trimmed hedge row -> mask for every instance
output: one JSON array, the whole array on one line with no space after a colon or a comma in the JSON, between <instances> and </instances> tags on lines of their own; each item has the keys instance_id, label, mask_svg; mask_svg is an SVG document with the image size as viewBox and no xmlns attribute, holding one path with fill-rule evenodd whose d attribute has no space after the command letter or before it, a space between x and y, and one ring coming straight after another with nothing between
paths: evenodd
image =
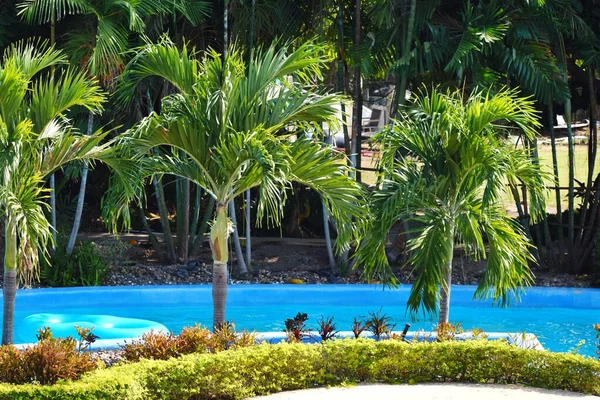
<instances>
[{"instance_id":1,"label":"trimmed hedge row","mask_svg":"<svg viewBox=\"0 0 600 400\"><path fill-rule=\"evenodd\" d=\"M97 371L86 375L80 381L59 383L51 386L0 384L0 399L238 399L286 390L308 388L317 385L336 385L352 382L414 383L435 382L518 383L541 388L562 389L596 395L600 395L600 362L577 355L520 349L501 342L475 341L407 344L393 341L376 342L368 340L330 340L322 344L266 344L214 354L193 354L165 361L144 360Z\"/></svg>"}]
</instances>

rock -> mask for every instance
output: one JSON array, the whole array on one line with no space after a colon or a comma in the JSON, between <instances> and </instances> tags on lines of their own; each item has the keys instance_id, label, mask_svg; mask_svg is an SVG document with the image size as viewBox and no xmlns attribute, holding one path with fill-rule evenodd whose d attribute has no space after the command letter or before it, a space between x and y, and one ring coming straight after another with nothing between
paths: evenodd
<instances>
[{"instance_id":1,"label":"rock","mask_svg":"<svg viewBox=\"0 0 600 400\"><path fill-rule=\"evenodd\" d=\"M187 279L189 276L188 270L185 268L180 268L182 269L178 269L175 273L175 277L176 276L182 279Z\"/></svg>"},{"instance_id":2,"label":"rock","mask_svg":"<svg viewBox=\"0 0 600 400\"><path fill-rule=\"evenodd\" d=\"M289 284L304 284L306 283L302 280L297 278L291 278L287 280L288 285Z\"/></svg>"},{"instance_id":3,"label":"rock","mask_svg":"<svg viewBox=\"0 0 600 400\"><path fill-rule=\"evenodd\" d=\"M189 260L186 266L186 270L191 273L194 273L198 271L200 267L200 261L198 260Z\"/></svg>"}]
</instances>

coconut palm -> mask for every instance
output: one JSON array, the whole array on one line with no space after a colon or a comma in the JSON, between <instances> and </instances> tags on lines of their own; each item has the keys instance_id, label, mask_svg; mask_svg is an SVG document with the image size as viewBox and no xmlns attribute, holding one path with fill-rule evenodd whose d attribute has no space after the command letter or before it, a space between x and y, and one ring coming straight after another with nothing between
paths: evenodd
<instances>
[{"instance_id":1,"label":"coconut palm","mask_svg":"<svg viewBox=\"0 0 600 400\"><path fill-rule=\"evenodd\" d=\"M65 68L52 80L46 70L67 63L64 54L49 47L43 41L15 44L6 51L0 66L0 211L5 227L5 251L3 292L4 310L2 343L7 344L13 341L14 304L16 295L17 274L26 285L37 276L39 257L47 255L46 246L52 241L51 228L44 214L48 190L44 188L45 178L54 171L70 162L86 160L101 160L114 167L120 164L109 144L99 145L106 134L101 132L81 137L65 114L73 107L82 107L94 113L101 112L104 96L96 81L87 79L85 75Z\"/></svg>"},{"instance_id":2,"label":"coconut palm","mask_svg":"<svg viewBox=\"0 0 600 400\"><path fill-rule=\"evenodd\" d=\"M178 89L178 93L163 99L162 115L153 114L143 120L130 134L129 140L142 169L144 163L154 168L150 171L167 173L189 179L216 200L216 214L210 232L210 242L213 258L213 276L214 326L225 322L225 303L227 288L228 239L230 228L228 205L237 196L252 188L258 188L257 213L260 221L265 217L268 224L278 223L281 219L286 190L294 181L312 188L320 193L338 228L337 249L346 249L355 233L351 220L364 213L360 186L350 179L342 155L315 141L301 136L305 128L316 128L321 122L335 123L335 104L339 104L340 98L334 95L315 95L304 83L313 78L325 61L321 47L310 43L303 44L289 54L285 45L278 51L275 44L267 49L255 49L250 64L245 66L243 54L233 48L222 61L221 55L213 51L206 53L202 62L185 47L181 50L167 41L159 44L150 44L143 48L127 67L122 78L122 99L129 98L140 81L151 76L163 77ZM122 201L126 201L118 185L112 187L111 192ZM149 159L150 149L160 150L160 157Z\"/></svg>"},{"instance_id":3,"label":"coconut palm","mask_svg":"<svg viewBox=\"0 0 600 400\"><path fill-rule=\"evenodd\" d=\"M391 128L375 137L382 150L380 166L387 179L382 181L371 196L373 217L367 225L365 239L357 255L357 266L363 266L366 275L382 277L392 284L396 284L385 254L385 240L390 229L399 219L408 219L413 230L407 244L410 255L407 263L412 269L415 279L408 302L408 308L415 316L421 310L432 313L437 311L439 302L439 323L448 322L453 253L456 243L463 243L467 256L476 260L487 257L487 265L475 294L477 298L493 297L494 301L505 305L533 280L527 263L533 261L530 245L520 225L508 216L501 201L501 194L508 185L524 184L530 190L532 219L536 219L544 210L543 181L539 166L531 161L527 151L505 142L502 135L508 124L532 139L538 124L532 101L518 97L517 91L502 91L493 96L486 92L475 92L468 99L459 91L442 93L436 89L413 98L414 107L405 109Z\"/></svg>"}]
</instances>

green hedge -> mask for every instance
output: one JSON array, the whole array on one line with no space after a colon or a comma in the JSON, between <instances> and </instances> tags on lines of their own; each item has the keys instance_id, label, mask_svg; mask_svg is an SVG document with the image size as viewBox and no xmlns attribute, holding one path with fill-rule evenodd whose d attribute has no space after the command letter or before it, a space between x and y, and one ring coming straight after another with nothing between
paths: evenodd
<instances>
[{"instance_id":1,"label":"green hedge","mask_svg":"<svg viewBox=\"0 0 600 400\"><path fill-rule=\"evenodd\" d=\"M354 382L412 383L434 382L518 383L542 388L557 389L600 395L600 361L576 355L520 349L501 342L480 341L407 344L393 341L376 342L368 340L331 340L321 345L292 344L262 345L214 354L194 354L166 361L144 361L96 371L75 382L63 382L52 386L0 384L0 399L238 399L280 391Z\"/></svg>"}]
</instances>

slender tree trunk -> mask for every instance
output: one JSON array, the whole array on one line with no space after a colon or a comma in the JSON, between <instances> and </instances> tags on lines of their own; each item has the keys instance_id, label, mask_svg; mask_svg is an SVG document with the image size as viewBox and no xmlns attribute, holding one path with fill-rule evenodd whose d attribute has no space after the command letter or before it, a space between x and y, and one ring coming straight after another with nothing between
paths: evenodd
<instances>
[{"instance_id":1,"label":"slender tree trunk","mask_svg":"<svg viewBox=\"0 0 600 400\"><path fill-rule=\"evenodd\" d=\"M454 253L454 225L452 224L449 230L448 241L444 250L447 252L447 262L445 270L443 272L443 281L440 285L440 311L438 324L449 323L450 301L452 278L452 265Z\"/></svg>"},{"instance_id":2,"label":"slender tree trunk","mask_svg":"<svg viewBox=\"0 0 600 400\"><path fill-rule=\"evenodd\" d=\"M57 219L56 200L55 172L50 175L49 181L50 191L49 195L51 223L52 227L52 236L53 238L52 251L54 251L57 241L57 233L56 229L57 227L56 223ZM51 13L50 36L50 46L54 47L55 44L56 28L55 29L56 21L55 10L53 9ZM50 75L52 80L54 79L55 72L54 66L52 66Z\"/></svg>"},{"instance_id":3,"label":"slender tree trunk","mask_svg":"<svg viewBox=\"0 0 600 400\"><path fill-rule=\"evenodd\" d=\"M548 125L549 123L549 131L551 139L551 145L553 169L553 175L555 187L556 208L557 212L556 216L559 227L558 232L558 241L562 247L563 233L563 228L561 196L559 176L558 166L558 162L556 144L556 139L554 129L554 112L551 104L547 106L549 118Z\"/></svg>"},{"instance_id":4,"label":"slender tree trunk","mask_svg":"<svg viewBox=\"0 0 600 400\"><path fill-rule=\"evenodd\" d=\"M217 204L217 214L211 228L210 239L210 244L212 253L213 261L212 294L213 302L213 329L219 328L225 321L225 312L227 292L227 273L228 251L227 245L229 233L228 227L227 206L221 203Z\"/></svg>"},{"instance_id":5,"label":"slender tree trunk","mask_svg":"<svg viewBox=\"0 0 600 400\"><path fill-rule=\"evenodd\" d=\"M153 178L153 183L155 191L161 224L164 239L167 250L168 257L171 262L176 262L176 255L175 248L167 213L167 209L162 182L158 180L155 175Z\"/></svg>"},{"instance_id":6,"label":"slender tree trunk","mask_svg":"<svg viewBox=\"0 0 600 400\"><path fill-rule=\"evenodd\" d=\"M182 210L183 212L181 216L182 232L182 237L180 242L181 246L179 250L180 252L180 257L183 263L187 263L188 259L189 251L189 244L190 222L190 181L187 179L183 179L181 183L182 195L183 195L182 204Z\"/></svg>"},{"instance_id":7,"label":"slender tree trunk","mask_svg":"<svg viewBox=\"0 0 600 400\"><path fill-rule=\"evenodd\" d=\"M210 195L209 201L195 239L192 245L191 255L196 255L200 248L204 235L207 231L208 226L208 222L213 214L215 203L215 199Z\"/></svg>"},{"instance_id":8,"label":"slender tree trunk","mask_svg":"<svg viewBox=\"0 0 600 400\"><path fill-rule=\"evenodd\" d=\"M594 175L596 151L596 136L597 132L596 119L596 104L594 82L594 73L592 67L587 68L588 75L589 93L590 91L589 122L588 155L588 170L586 182L586 187L584 191L584 200L581 209L582 211L580 215L580 229L578 233L577 244L576 246L578 251L582 244L585 231L591 227L586 223L588 210L592 196L592 187L594 183Z\"/></svg>"},{"instance_id":9,"label":"slender tree trunk","mask_svg":"<svg viewBox=\"0 0 600 400\"><path fill-rule=\"evenodd\" d=\"M361 174L362 138L362 109L363 103L361 77L361 67L360 62L357 62L354 69L353 111L352 132L352 153L355 158L354 165L353 165L356 169L356 179L359 183L361 180ZM355 0L355 35L354 40L355 46L359 46L361 39L361 0Z\"/></svg>"},{"instance_id":10,"label":"slender tree trunk","mask_svg":"<svg viewBox=\"0 0 600 400\"><path fill-rule=\"evenodd\" d=\"M573 263L575 254L574 253L574 201L575 197L574 186L575 183L574 178L574 148L571 117L571 102L568 98L565 103L565 119L567 126L568 150L569 175L568 194L568 233L567 231L568 242L569 260Z\"/></svg>"},{"instance_id":11,"label":"slender tree trunk","mask_svg":"<svg viewBox=\"0 0 600 400\"><path fill-rule=\"evenodd\" d=\"M332 244L330 235L329 226L329 214L324 201L322 200L322 205L324 228L324 233L327 250L328 258L330 268L333 274L337 272L337 266L333 252Z\"/></svg>"},{"instance_id":12,"label":"slender tree trunk","mask_svg":"<svg viewBox=\"0 0 600 400\"><path fill-rule=\"evenodd\" d=\"M8 217L5 221L5 248L4 269L3 292L3 322L2 345L13 344L14 326L14 311L16 295L16 289L17 249L17 232L16 227Z\"/></svg>"},{"instance_id":13,"label":"slender tree trunk","mask_svg":"<svg viewBox=\"0 0 600 400\"><path fill-rule=\"evenodd\" d=\"M246 208L245 210L246 214L246 220L245 229L246 239L245 243L246 263L247 267L251 265L251 261L252 257L251 256L252 252L251 247L251 191L247 189L245 198Z\"/></svg>"},{"instance_id":14,"label":"slender tree trunk","mask_svg":"<svg viewBox=\"0 0 600 400\"><path fill-rule=\"evenodd\" d=\"M69 239L66 250L67 255L72 255L74 248L80 226L83 210L85 200L85 196L88 173L88 164L85 160L82 168L79 194L76 209L72 230ZM93 130L93 123L94 117L92 112L89 112L88 117L87 136L91 135Z\"/></svg>"},{"instance_id":15,"label":"slender tree trunk","mask_svg":"<svg viewBox=\"0 0 600 400\"><path fill-rule=\"evenodd\" d=\"M404 63L409 63L409 57L411 50L413 37L414 25L416 10L416 0L411 0L411 3L409 13L407 17L406 30L403 42L402 40L402 36L398 35L396 55L399 55L400 48L402 50L401 58ZM394 106L391 115L395 116L399 106L405 104L406 98L406 90L408 82L408 68L406 65L404 71L400 74L396 72L396 90L394 98Z\"/></svg>"},{"instance_id":16,"label":"slender tree trunk","mask_svg":"<svg viewBox=\"0 0 600 400\"><path fill-rule=\"evenodd\" d=\"M191 221L190 234L189 232L190 237L189 241L191 246L189 253L190 254L193 249L193 245L196 239L198 229L199 217L200 219L201 197L202 191L201 187L196 185L195 190L194 206Z\"/></svg>"},{"instance_id":17,"label":"slender tree trunk","mask_svg":"<svg viewBox=\"0 0 600 400\"><path fill-rule=\"evenodd\" d=\"M229 212L233 225L233 242L237 260L237 268L236 275L242 276L248 273L248 270L244 260L244 254L241 247L240 241L237 221L235 209L235 202L233 199L229 204Z\"/></svg>"},{"instance_id":18,"label":"slender tree trunk","mask_svg":"<svg viewBox=\"0 0 600 400\"><path fill-rule=\"evenodd\" d=\"M344 3L340 0L338 0L338 13L336 21L338 33L337 58L337 91L342 94L345 92L344 87L344 62L343 58L344 44L343 11L342 4ZM340 102L342 125L342 129L344 140L344 146L346 155L349 159L352 153L346 118L346 113L345 102Z\"/></svg>"},{"instance_id":19,"label":"slender tree trunk","mask_svg":"<svg viewBox=\"0 0 600 400\"><path fill-rule=\"evenodd\" d=\"M140 218L144 227L148 234L148 239L151 244L155 250L157 254L160 254L160 246L156 237L152 231L148 223L147 219L145 215L145 211L142 205L138 205L138 210L140 214Z\"/></svg>"}]
</instances>

